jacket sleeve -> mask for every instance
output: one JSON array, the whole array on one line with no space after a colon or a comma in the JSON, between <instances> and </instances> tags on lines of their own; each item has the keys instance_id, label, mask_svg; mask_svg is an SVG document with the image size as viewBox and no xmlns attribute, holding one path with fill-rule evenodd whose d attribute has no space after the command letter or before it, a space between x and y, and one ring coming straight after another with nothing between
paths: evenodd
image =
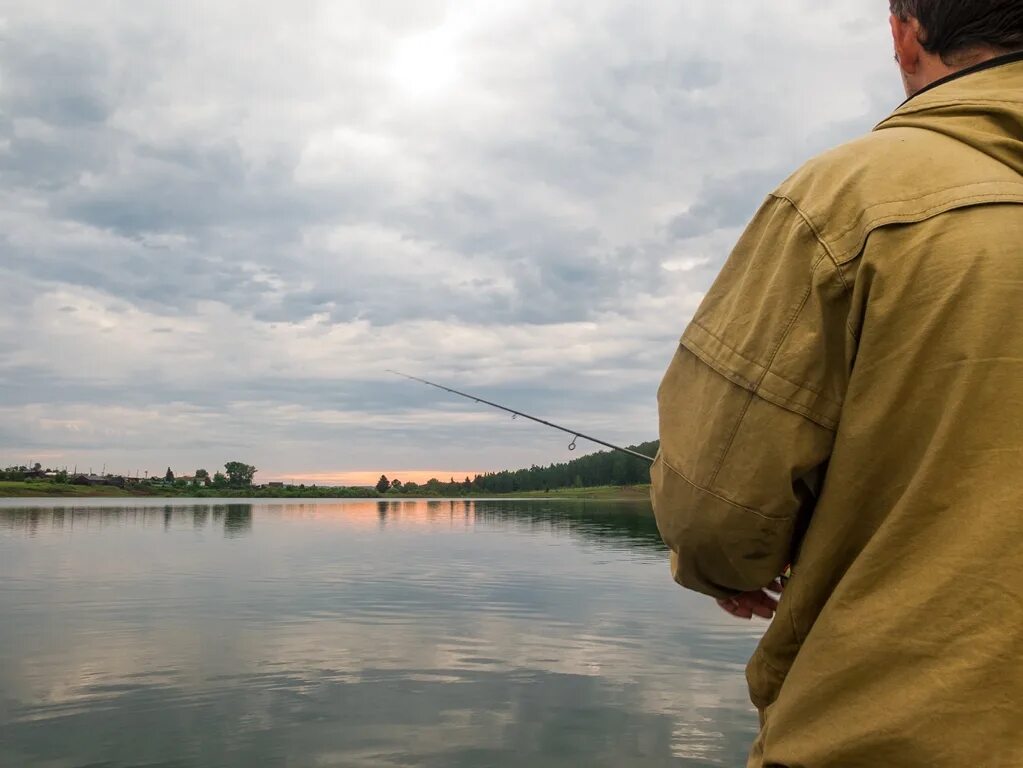
<instances>
[{"instance_id":1,"label":"jacket sleeve","mask_svg":"<svg viewBox=\"0 0 1023 768\"><path fill-rule=\"evenodd\" d=\"M842 406L855 349L848 327L849 291L842 273L801 214L787 199L771 196L745 232L685 333L658 392L661 447L652 470L652 498L661 536L670 549L673 577L682 586L720 598L768 586L792 562L800 531L812 510L824 476Z\"/></svg>"}]
</instances>

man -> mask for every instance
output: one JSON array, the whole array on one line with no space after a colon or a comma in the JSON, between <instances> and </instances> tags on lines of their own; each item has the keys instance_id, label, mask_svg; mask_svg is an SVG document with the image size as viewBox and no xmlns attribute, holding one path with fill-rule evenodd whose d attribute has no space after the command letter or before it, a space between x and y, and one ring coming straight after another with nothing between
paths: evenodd
<instances>
[{"instance_id":1,"label":"man","mask_svg":"<svg viewBox=\"0 0 1023 768\"><path fill-rule=\"evenodd\" d=\"M891 28L909 100L870 135L812 161L771 194L739 243L684 336L659 392L662 447L652 473L654 505L676 582L718 599L723 608L741 617L776 615L747 669L747 679L763 725L748 765L799 768L870 766L1023 766L1023 52L1023 0L892 0ZM778 604L765 592L790 564L793 574Z\"/></svg>"}]
</instances>

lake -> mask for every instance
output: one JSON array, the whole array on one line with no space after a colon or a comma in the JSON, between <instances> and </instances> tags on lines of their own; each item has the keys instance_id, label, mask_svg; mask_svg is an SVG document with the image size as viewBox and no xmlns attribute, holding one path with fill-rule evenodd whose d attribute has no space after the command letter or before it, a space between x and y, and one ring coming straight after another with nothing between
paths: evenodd
<instances>
[{"instance_id":1,"label":"lake","mask_svg":"<svg viewBox=\"0 0 1023 768\"><path fill-rule=\"evenodd\" d=\"M381 767L739 766L756 734L756 715L748 702L742 670L765 626L731 620L713 602L674 586L648 504L564 501L252 501L112 499L78 500L0 499L0 766L62 768L314 766Z\"/></svg>"}]
</instances>

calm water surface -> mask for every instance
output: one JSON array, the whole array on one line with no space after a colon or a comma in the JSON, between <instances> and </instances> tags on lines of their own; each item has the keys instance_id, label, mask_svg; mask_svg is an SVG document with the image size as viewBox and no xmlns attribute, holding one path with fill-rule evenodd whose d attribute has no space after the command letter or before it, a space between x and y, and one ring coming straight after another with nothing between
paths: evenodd
<instances>
[{"instance_id":1,"label":"calm water surface","mask_svg":"<svg viewBox=\"0 0 1023 768\"><path fill-rule=\"evenodd\" d=\"M371 767L739 766L756 731L756 718L747 701L742 669L763 626L734 623L708 601L674 587L648 506L587 502L284 502L280 503L0 500L0 765L59 767Z\"/></svg>"}]
</instances>

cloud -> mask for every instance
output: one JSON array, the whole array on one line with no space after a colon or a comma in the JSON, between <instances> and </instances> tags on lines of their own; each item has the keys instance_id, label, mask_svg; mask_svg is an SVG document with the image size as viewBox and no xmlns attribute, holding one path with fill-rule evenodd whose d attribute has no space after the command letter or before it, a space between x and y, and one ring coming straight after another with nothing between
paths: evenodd
<instances>
[{"instance_id":1,"label":"cloud","mask_svg":"<svg viewBox=\"0 0 1023 768\"><path fill-rule=\"evenodd\" d=\"M671 234L681 240L699 237L723 228L740 227L751 218L760 202L767 197L764 191L774 189L783 177L779 172L760 172L754 171L724 178L710 177L701 191L700 199L685 212L674 218L669 225Z\"/></svg>"},{"instance_id":2,"label":"cloud","mask_svg":"<svg viewBox=\"0 0 1023 768\"><path fill-rule=\"evenodd\" d=\"M899 100L881 12L804 0L737 6L652 0L640 10L617 0L506 3L358 1L183 3L122 13L118 3L41 0L8 8L0 33L0 402L7 422L0 438L0 463L29 449L114 466L136 462L140 450L190 465L248 456L269 471L335 472L380 467L505 466L566 458L557 434L510 432L502 420L458 418L468 407L387 379L383 369L397 367L463 385L623 441L648 439L655 431L653 395L674 343L749 216L771 188L810 154L866 130ZM70 419L82 427L72 436L55 427Z\"/></svg>"}]
</instances>

